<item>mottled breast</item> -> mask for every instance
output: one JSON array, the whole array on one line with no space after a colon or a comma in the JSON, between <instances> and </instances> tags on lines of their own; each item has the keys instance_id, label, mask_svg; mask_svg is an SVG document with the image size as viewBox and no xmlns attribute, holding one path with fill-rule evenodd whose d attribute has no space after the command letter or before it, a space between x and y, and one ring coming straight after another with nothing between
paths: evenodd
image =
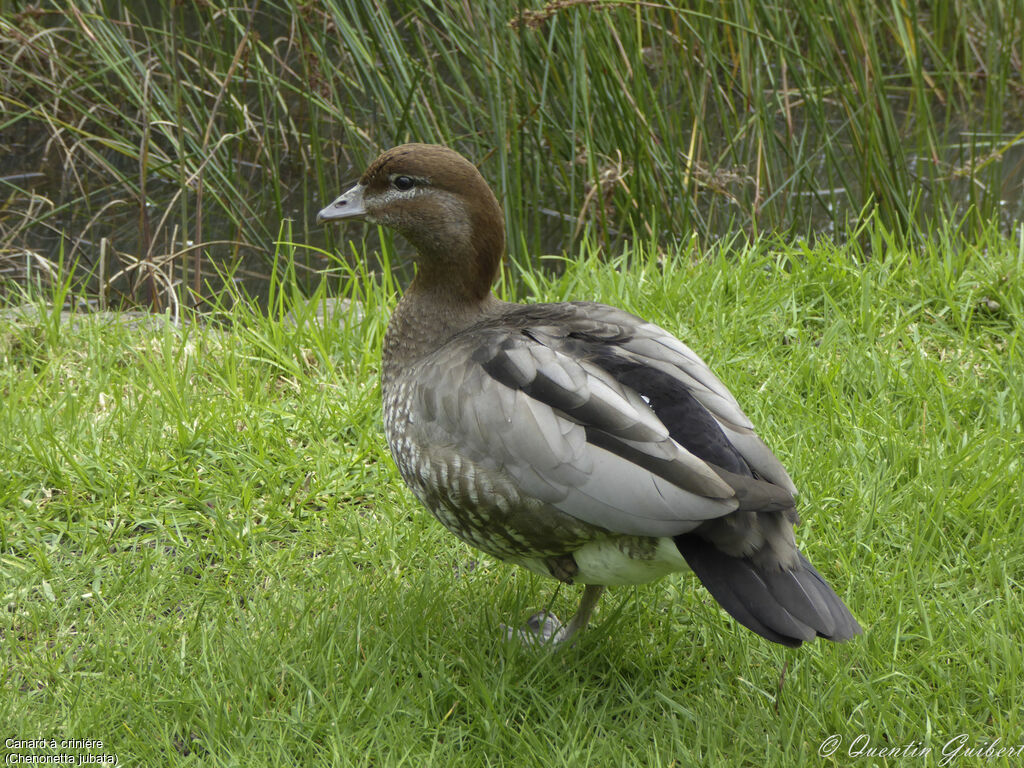
<instances>
[{"instance_id":1,"label":"mottled breast","mask_svg":"<svg viewBox=\"0 0 1024 768\"><path fill-rule=\"evenodd\" d=\"M486 457L470 457L466 451L416 407L416 377L403 375L397 382L385 381L383 396L385 434L394 459L404 480L417 497L446 528L470 545L501 559L515 559L564 555L607 532L572 517L537 499L523 494L505 471Z\"/></svg>"}]
</instances>

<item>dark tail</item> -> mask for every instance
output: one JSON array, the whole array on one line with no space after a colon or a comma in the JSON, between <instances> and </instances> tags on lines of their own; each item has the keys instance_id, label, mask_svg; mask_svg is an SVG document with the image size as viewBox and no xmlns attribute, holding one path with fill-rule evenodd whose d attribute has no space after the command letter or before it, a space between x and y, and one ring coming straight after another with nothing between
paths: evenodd
<instances>
[{"instance_id":1,"label":"dark tail","mask_svg":"<svg viewBox=\"0 0 1024 768\"><path fill-rule=\"evenodd\" d=\"M708 541L695 534L684 534L674 538L675 543L691 568L719 604L738 621L753 631L771 641L795 647L818 636L834 641L844 641L863 631L848 609L820 574L802 554L798 553L800 561L795 569L758 566L750 558L727 555Z\"/></svg>"}]
</instances>

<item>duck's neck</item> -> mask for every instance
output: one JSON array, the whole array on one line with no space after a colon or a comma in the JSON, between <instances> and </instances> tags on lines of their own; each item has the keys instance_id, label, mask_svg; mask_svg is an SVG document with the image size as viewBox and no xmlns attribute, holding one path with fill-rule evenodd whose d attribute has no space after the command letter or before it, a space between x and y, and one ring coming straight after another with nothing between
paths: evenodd
<instances>
[{"instance_id":1,"label":"duck's neck","mask_svg":"<svg viewBox=\"0 0 1024 768\"><path fill-rule=\"evenodd\" d=\"M504 304L488 291L482 297L471 297L452 290L452 286L424 279L421 272L413 281L393 311L384 341L383 358L383 376L385 384L423 357L433 352L458 333L481 321Z\"/></svg>"},{"instance_id":2,"label":"duck's neck","mask_svg":"<svg viewBox=\"0 0 1024 768\"><path fill-rule=\"evenodd\" d=\"M490 293L491 286L497 277L504 248L504 229L500 210L490 190L484 184L484 190L491 200L491 205L478 205L471 208L456 207L440 221L448 228L433 228L428 232L419 229L400 231L418 249L417 274L392 314L385 339L383 354L385 384L424 356L434 352L453 336L480 321L503 304Z\"/></svg>"}]
</instances>

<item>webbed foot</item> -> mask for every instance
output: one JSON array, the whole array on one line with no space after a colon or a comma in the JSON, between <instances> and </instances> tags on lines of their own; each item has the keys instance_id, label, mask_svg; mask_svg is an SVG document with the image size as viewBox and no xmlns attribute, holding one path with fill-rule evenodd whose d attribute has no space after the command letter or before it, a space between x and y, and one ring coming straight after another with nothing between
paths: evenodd
<instances>
[{"instance_id":1,"label":"webbed foot","mask_svg":"<svg viewBox=\"0 0 1024 768\"><path fill-rule=\"evenodd\" d=\"M585 628L600 596L605 588L600 585L586 585L579 607L569 624L563 624L554 613L543 611L533 614L522 628L517 629L501 625L507 639L512 640L518 638L523 645L529 647L548 646L556 648L569 645L576 634Z\"/></svg>"},{"instance_id":2,"label":"webbed foot","mask_svg":"<svg viewBox=\"0 0 1024 768\"><path fill-rule=\"evenodd\" d=\"M547 645L559 646L566 638L567 628L555 614L546 611L542 611L532 615L522 627L517 629L504 624L500 624L508 640L518 639L525 647L533 647Z\"/></svg>"}]
</instances>

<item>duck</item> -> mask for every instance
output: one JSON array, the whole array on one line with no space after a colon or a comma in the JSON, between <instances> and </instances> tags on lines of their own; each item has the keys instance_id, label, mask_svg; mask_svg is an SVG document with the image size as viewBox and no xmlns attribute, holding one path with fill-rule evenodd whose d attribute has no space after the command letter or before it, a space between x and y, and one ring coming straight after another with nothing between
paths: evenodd
<instances>
[{"instance_id":1,"label":"duck","mask_svg":"<svg viewBox=\"0 0 1024 768\"><path fill-rule=\"evenodd\" d=\"M489 555L566 584L584 585L578 609L566 625L546 610L532 616L517 633L523 641L561 646L572 642L587 625L605 587L651 582L674 572L692 571L720 606L738 622L769 641L793 647L817 638L843 642L863 631L849 609L798 548L795 537L797 489L781 462L759 437L731 392L692 349L666 330L622 309L591 301L523 304L501 301L492 291L506 249L502 206L476 166L452 148L412 142L386 150L368 166L356 184L319 211L317 222L360 220L393 229L416 249L415 275L391 314L382 349L382 411L386 440L401 477L425 508L458 538Z\"/></svg>"}]
</instances>

